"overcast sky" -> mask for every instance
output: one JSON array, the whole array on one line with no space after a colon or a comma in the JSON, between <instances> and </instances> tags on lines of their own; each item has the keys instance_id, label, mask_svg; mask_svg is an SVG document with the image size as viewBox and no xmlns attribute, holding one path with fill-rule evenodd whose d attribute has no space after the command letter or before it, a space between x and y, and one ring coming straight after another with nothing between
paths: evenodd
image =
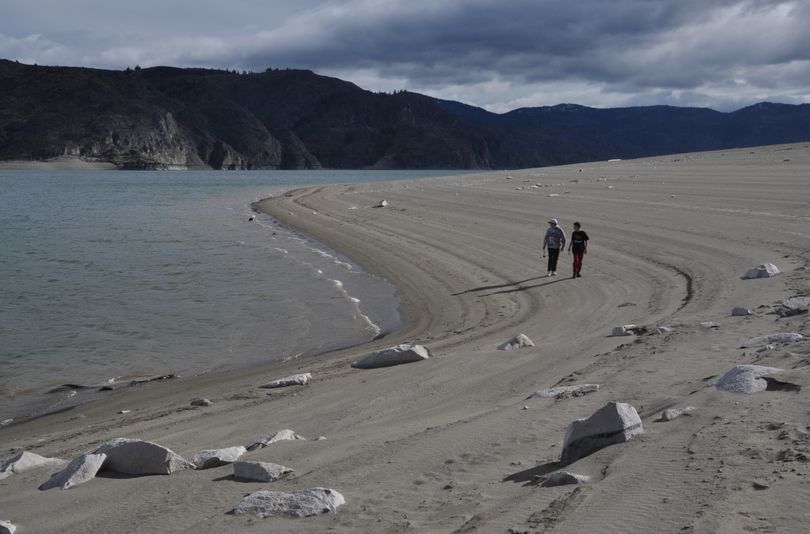
<instances>
[{"instance_id":1,"label":"overcast sky","mask_svg":"<svg viewBox=\"0 0 810 534\"><path fill-rule=\"evenodd\" d=\"M810 0L469 0L227 0L0 0L0 57L30 63L121 69L138 65L200 66L232 69L305 68L353 82L366 89L388 91L405 89L503 112L520 107L575 103L597 107L661 104L710 107L727 112L762 100L790 103L810 102Z\"/></svg>"}]
</instances>

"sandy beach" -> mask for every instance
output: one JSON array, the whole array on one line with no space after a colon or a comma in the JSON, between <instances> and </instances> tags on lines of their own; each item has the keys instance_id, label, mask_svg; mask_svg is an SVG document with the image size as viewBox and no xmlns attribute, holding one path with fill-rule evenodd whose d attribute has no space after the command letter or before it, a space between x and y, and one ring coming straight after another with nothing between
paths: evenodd
<instances>
[{"instance_id":1,"label":"sandy beach","mask_svg":"<svg viewBox=\"0 0 810 534\"><path fill-rule=\"evenodd\" d=\"M24 450L69 460L118 436L156 442L189 459L201 450L246 445L272 432L290 428L308 440L283 441L245 454L242 459L281 463L296 472L273 483L237 481L230 466L138 477L106 472L69 490L37 490L56 469L46 466L0 479L0 518L17 524L17 532L374 532L484 533L587 532L804 532L810 516L806 504L810 498L810 315L776 315L785 298L810 295L810 143L395 182L325 186L297 190L259 204L277 220L328 245L397 287L404 327L384 338L353 349L235 372L144 385L74 409L0 429L0 460ZM566 427L613 401L628 403L638 411L645 431L628 442L608 446L564 468L592 478L589 483L545 488L543 480L558 469ZM296 490L317 487L333 488L346 498L336 512L298 519L230 514L245 494L261 490ZM562 253L557 277L548 277L540 243L549 218L557 218L568 235L577 220L591 238L581 278L571 279L571 255ZM718 390L711 382L739 363L782 368L774 377L791 387L746 394ZM369 371L350 367L359 356L403 342L417 342L432 350L432 359ZM597 392L565 398L527 398L538 389L585 383L601 385ZM760 345L741 348L752 337L787 332L804 334L803 340L759 352ZM311 372L310 384L270 390L258 387L278 377ZM781 272L772 278L742 280L747 270L766 262L775 264ZM503 352L497 346L523 332L536 346ZM658 421L663 410L690 406L696 410L668 422ZM647 326L638 336L610 336L615 325ZM199 396L212 400L210 407L190 406ZM750 308L750 316L731 316L733 307ZM658 325L673 329L668 335L654 334Z\"/></svg>"}]
</instances>

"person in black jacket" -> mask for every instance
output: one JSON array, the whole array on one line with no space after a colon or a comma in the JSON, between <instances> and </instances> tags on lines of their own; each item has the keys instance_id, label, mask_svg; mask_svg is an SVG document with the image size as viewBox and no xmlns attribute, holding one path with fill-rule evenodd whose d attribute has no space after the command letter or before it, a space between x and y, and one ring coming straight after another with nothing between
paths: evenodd
<instances>
[{"instance_id":1,"label":"person in black jacket","mask_svg":"<svg viewBox=\"0 0 810 534\"><path fill-rule=\"evenodd\" d=\"M574 230L571 235L571 241L568 249L569 253L573 253L573 273L572 278L576 278L581 277L580 270L581 272L583 259L587 251L587 246L589 238L586 232L581 229L581 225L578 221L573 223Z\"/></svg>"}]
</instances>

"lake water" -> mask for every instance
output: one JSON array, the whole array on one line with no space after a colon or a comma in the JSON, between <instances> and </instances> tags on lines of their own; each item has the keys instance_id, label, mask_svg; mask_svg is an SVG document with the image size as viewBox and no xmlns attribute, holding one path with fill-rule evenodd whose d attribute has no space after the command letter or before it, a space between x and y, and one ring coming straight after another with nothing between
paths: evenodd
<instances>
[{"instance_id":1,"label":"lake water","mask_svg":"<svg viewBox=\"0 0 810 534\"><path fill-rule=\"evenodd\" d=\"M170 374L184 376L310 355L363 342L398 326L397 299L392 287L331 250L281 227L260 213L252 223L250 203L302 185L406 179L454 173L438 171L252 171L246 172L0 171L0 425L58 408L81 398L83 389L67 388L47 393L63 384L96 386Z\"/></svg>"}]
</instances>

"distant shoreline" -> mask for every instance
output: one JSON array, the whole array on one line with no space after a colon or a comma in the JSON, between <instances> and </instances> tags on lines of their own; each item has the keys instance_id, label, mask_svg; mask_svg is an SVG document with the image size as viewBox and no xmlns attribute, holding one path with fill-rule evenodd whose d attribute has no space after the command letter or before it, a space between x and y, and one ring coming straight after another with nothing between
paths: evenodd
<instances>
[{"instance_id":1,"label":"distant shoreline","mask_svg":"<svg viewBox=\"0 0 810 534\"><path fill-rule=\"evenodd\" d=\"M119 168L114 164L109 162L93 161L89 161L81 158L69 157L60 157L47 160L6 160L0 161L0 171L5 170L39 170L43 171L62 170L116 170Z\"/></svg>"}]
</instances>

